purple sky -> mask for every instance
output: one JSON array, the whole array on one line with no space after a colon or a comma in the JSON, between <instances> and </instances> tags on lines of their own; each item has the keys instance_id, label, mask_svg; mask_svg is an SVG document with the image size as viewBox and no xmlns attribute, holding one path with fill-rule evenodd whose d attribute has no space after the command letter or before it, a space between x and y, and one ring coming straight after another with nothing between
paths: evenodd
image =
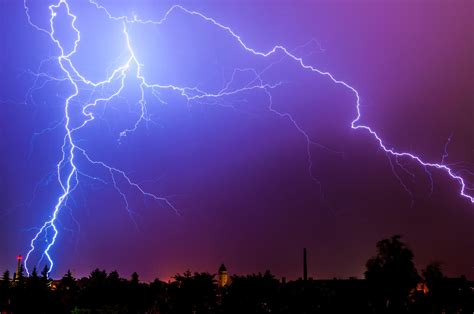
<instances>
[{"instance_id":1,"label":"purple sky","mask_svg":"<svg viewBox=\"0 0 474 314\"><path fill-rule=\"evenodd\" d=\"M395 174L387 157L370 134L349 127L356 114L354 94L322 76L301 69L298 64L280 53L265 59L248 53L229 35L197 17L175 11L162 26L133 24L129 29L132 45L143 66L143 74L153 83L195 86L213 92L221 90L236 68L253 68L260 71L274 63L261 77L270 84L284 83L271 91L274 109L290 114L296 122L317 144L310 148L312 169L310 173L305 138L290 121L269 111L269 97L260 89L217 99L188 102L176 92L160 91L161 102L147 93L150 122L140 124L136 131L118 141L122 130L132 127L139 114L139 90L137 80L129 79L121 96L94 109L97 119L77 133L76 141L95 159L121 169L147 191L168 198L180 213L141 195L121 178L116 181L134 213L129 214L107 171L78 159L78 169L89 176L102 178L103 182L84 177L57 218L59 235L51 253L55 261L53 276L59 276L70 268L80 277L96 267L118 270L124 277L137 270L144 279L166 278L185 270L215 272L223 261L231 273L251 273L269 269L278 276L296 278L302 275L302 248L308 249L310 275L317 278L362 276L366 260L374 254L376 241L400 233L415 253L415 260L420 271L432 260L441 261L448 276L464 274L474 279L474 204L459 195L460 186L442 171L431 170L434 189L424 168L406 158L391 159ZM446 162L469 182L474 182L474 56L474 5L471 0L446 3L439 1L297 1L209 1L198 3L179 2L188 9L196 10L232 28L248 46L265 52L280 43L309 64L351 84L361 95L362 123L375 129L389 147L417 154L429 162L440 162L447 139L451 136ZM26 253L38 227L48 218L61 191L55 173L64 134L64 101L73 91L70 82L34 80L41 61L60 53L47 35L30 27L21 2L4 0L0 2L1 43L0 132L0 269L13 269L16 255ZM81 35L78 51L72 59L78 70L90 80L102 80L128 58L121 23L108 20L103 11L78 0L70 1ZM136 15L143 19L160 19L172 3L157 4L153 1L108 1L100 2L115 15ZM71 105L72 123L81 123L80 108L95 94L109 95L116 85L93 93L85 87ZM31 1L31 20L41 27L48 28L48 1ZM73 35L64 14L58 14L57 35L65 47L71 47ZM54 59L43 63L41 71L57 78L65 77ZM247 84L252 73L239 72L229 89Z\"/></svg>"}]
</instances>

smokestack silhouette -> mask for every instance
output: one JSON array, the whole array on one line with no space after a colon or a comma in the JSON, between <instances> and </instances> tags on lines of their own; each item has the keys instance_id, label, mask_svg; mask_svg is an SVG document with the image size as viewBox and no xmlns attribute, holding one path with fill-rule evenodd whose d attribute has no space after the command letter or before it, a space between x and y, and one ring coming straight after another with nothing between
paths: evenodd
<instances>
[{"instance_id":1,"label":"smokestack silhouette","mask_svg":"<svg viewBox=\"0 0 474 314\"><path fill-rule=\"evenodd\" d=\"M307 255L306 248L304 248L303 253L304 256L303 257L304 261L302 262L304 263L303 276L304 281L307 281Z\"/></svg>"}]
</instances>

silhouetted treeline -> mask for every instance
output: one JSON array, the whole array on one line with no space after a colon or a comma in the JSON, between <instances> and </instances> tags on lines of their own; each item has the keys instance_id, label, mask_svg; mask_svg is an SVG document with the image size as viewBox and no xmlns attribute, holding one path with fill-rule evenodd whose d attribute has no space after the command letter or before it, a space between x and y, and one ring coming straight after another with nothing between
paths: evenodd
<instances>
[{"instance_id":1,"label":"silhouetted treeline","mask_svg":"<svg viewBox=\"0 0 474 314\"><path fill-rule=\"evenodd\" d=\"M429 265L419 274L413 263L413 252L401 241L399 235L380 241L377 245L377 254L367 261L365 279L329 280L301 280L283 282L277 279L269 272L243 276L231 276L229 284L224 287L218 286L215 275L207 273L192 273L188 271L175 276L173 281L167 282L156 280L150 283L141 283L136 272L128 279L123 278L115 271L108 273L102 270L96 269L87 277L76 280L69 271L59 280L49 279L45 268L40 275L34 270L30 276L25 276L22 269L12 279L9 273L5 272L0 283L0 309L2 313L147 313L175 314L226 313L232 314L285 313L291 314L308 313L391 313L395 314L412 313L420 314L437 313L474 313L474 300L473 283L463 278L447 278L442 274L439 264L433 263Z\"/></svg>"}]
</instances>

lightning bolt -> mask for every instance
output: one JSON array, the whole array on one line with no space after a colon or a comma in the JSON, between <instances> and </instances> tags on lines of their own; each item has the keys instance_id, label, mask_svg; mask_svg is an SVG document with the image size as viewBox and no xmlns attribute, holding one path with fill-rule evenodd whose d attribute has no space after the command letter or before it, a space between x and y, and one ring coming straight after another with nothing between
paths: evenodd
<instances>
[{"instance_id":1,"label":"lightning bolt","mask_svg":"<svg viewBox=\"0 0 474 314\"><path fill-rule=\"evenodd\" d=\"M38 31L47 35L60 52L54 59L65 76L57 78L41 71L41 64L37 73L33 73L36 78L35 84L28 94L50 81L68 81L74 90L64 101L64 120L58 125L63 125L65 133L61 150L61 158L56 166L56 175L61 191L49 217L38 230L30 243L30 247L25 259L25 267L28 273L28 262L31 254L37 250L36 243L42 239L46 242L40 261L45 257L49 265L49 272L53 269L54 263L50 252L56 241L58 234L58 215L79 184L80 176L106 183L105 179L91 176L80 170L80 161L105 169L109 175L108 179L123 200L127 211L133 220L133 212L128 202L126 193L120 188L119 178L144 196L158 202L162 202L178 214L179 212L168 199L144 190L141 185L131 179L125 171L93 158L88 151L79 145L75 133L97 118L92 109L100 104L105 104L118 97L125 88L127 76L131 76L139 82L140 98L138 102L140 113L133 125L120 132L118 140L131 134L142 124L151 122L146 95L147 90L160 102L159 92L166 90L174 92L183 97L187 102L216 101L250 91L261 91L268 96L268 110L279 117L287 119L306 140L309 172L315 181L320 182L313 174L312 167L311 147L315 145L322 148L330 150L313 140L289 113L279 111L273 107L271 91L281 86L285 82L278 82L273 84L265 83L262 77L263 73L284 58L288 58L303 70L308 71L328 79L333 83L347 89L354 95L356 114L350 125L352 129L370 134L387 157L394 173L406 191L412 194L395 170L394 162L401 170L414 178L414 175L407 170L399 160L404 159L414 161L422 167L429 177L433 186L430 169L443 172L458 184L460 196L474 204L474 195L469 193L473 188L468 181L446 163L448 139L441 162L430 162L415 154L408 152L398 151L393 147L388 147L377 132L369 126L361 123L361 98L358 91L348 83L333 76L330 72L321 70L307 63L293 51L281 45L276 45L268 51L259 51L247 45L242 38L229 27L199 12L187 9L180 5L171 6L159 20L143 20L136 16L115 16L104 6L93 0L89 0L88 4L103 12L111 22L120 23L128 57L126 62L116 67L105 80L96 82L90 80L80 73L72 60L81 42L81 33L75 24L78 17L73 13L67 0L60 0L55 4L49 6L49 29L43 28L33 22L27 0L23 0L24 10L29 24ZM210 92L194 87L156 84L148 81L142 72L142 64L135 53L133 41L128 31L128 26L134 24L143 24L160 25L167 21L171 14L177 10L187 15L196 17L218 29L235 40L244 51L258 58L267 58L278 53L282 54L283 58L259 72L251 68L235 69L230 81L218 92ZM106 95L93 97L92 93L88 102L82 104L81 110L84 120L78 126L72 123L70 113L71 103L77 98L84 87L92 88L93 91L109 87L113 90ZM54 23L60 9L64 9L74 34L73 49L66 49L57 37ZM237 72L249 72L255 78L245 85L235 88L231 87ZM226 107L235 108L232 104L218 103ZM37 86L38 79L46 80ZM118 82L118 86L112 86Z\"/></svg>"}]
</instances>

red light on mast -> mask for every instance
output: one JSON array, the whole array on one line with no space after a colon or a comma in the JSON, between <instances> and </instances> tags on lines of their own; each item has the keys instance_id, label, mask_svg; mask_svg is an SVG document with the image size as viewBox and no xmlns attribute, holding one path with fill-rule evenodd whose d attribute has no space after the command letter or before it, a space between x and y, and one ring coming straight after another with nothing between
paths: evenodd
<instances>
[{"instance_id":1,"label":"red light on mast","mask_svg":"<svg viewBox=\"0 0 474 314\"><path fill-rule=\"evenodd\" d=\"M18 255L17 258L17 260L22 260L22 255Z\"/></svg>"}]
</instances>

